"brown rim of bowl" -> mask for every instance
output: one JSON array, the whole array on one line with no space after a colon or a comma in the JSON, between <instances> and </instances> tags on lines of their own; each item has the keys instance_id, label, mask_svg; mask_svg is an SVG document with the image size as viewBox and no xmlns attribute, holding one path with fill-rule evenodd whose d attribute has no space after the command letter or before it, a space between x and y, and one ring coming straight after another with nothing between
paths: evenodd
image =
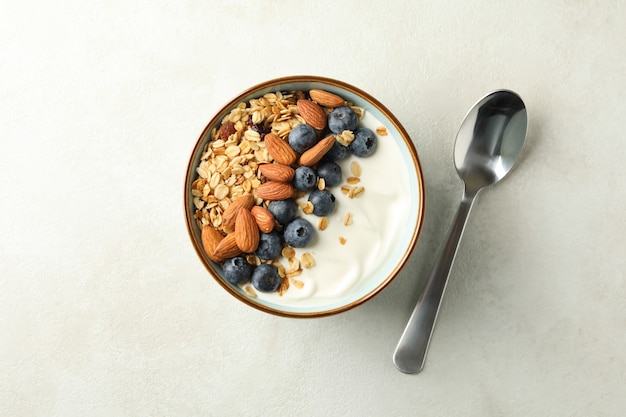
<instances>
[{"instance_id":1,"label":"brown rim of bowl","mask_svg":"<svg viewBox=\"0 0 626 417\"><path fill-rule=\"evenodd\" d=\"M333 315L350 310L366 302L381 292L394 280L406 263L414 249L421 231L424 218L425 198L425 191L422 171L416 149L408 134L397 118L380 102L368 93L345 82L320 76L301 75L280 77L256 84L240 93L217 111L201 133L192 151L187 167L185 178L183 199L187 230L196 253L205 267L218 284L237 299L258 310L278 316L290 318L317 318ZM195 221L191 209L190 192L189 188L195 171L193 166L195 157L200 149L205 143L204 139L212 127L229 111L239 103L247 96L255 92L283 84L304 82L319 83L328 85L346 90L362 98L380 111L393 125L400 134L401 138L410 152L417 177L419 197L417 220L409 244L399 262L382 282L363 296L347 304L332 309L313 312L292 312L275 309L257 302L236 290L222 279L205 253L201 241L194 231Z\"/></svg>"}]
</instances>

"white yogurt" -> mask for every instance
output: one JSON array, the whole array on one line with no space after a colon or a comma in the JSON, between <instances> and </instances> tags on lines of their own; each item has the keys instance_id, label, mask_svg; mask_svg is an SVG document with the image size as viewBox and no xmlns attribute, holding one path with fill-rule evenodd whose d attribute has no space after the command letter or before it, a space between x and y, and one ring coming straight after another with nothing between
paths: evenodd
<instances>
[{"instance_id":1,"label":"white yogurt","mask_svg":"<svg viewBox=\"0 0 626 417\"><path fill-rule=\"evenodd\" d=\"M410 204L408 171L400 148L390 133L385 136L377 135L377 149L370 157L360 158L352 156L339 162L343 175L342 185L328 188L336 198L335 212L327 216L328 228L322 231L317 229L319 217L313 214L307 215L300 210L299 215L310 221L316 229L316 239L308 247L296 250L298 260L304 252L312 253L316 263L312 268L306 269L296 278L304 283L302 289L292 285L282 296L277 293L257 293L258 299L284 306L307 308L328 305L341 300L364 284L381 269L395 251L407 249L397 247L397 239L407 227L413 228L405 223L409 217ZM350 176L350 162L356 160L362 167L361 181L357 184L365 188L364 195L351 199L341 192L341 186L346 184L346 178ZM359 123L375 132L377 127L385 125L366 111ZM352 212L353 222L348 226L343 225L344 215ZM345 238L345 244L340 244L340 237ZM288 265L287 260L281 259L284 266ZM378 277L381 282L384 277Z\"/></svg>"}]
</instances>

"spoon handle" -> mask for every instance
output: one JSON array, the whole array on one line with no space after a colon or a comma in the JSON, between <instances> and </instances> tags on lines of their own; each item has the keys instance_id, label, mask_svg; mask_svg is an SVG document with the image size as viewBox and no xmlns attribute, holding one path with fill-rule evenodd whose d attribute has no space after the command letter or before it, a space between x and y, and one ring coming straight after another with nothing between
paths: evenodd
<instances>
[{"instance_id":1,"label":"spoon handle","mask_svg":"<svg viewBox=\"0 0 626 417\"><path fill-rule=\"evenodd\" d=\"M393 357L394 364L402 373L419 373L423 368L428 347L449 275L463 232L470 211L476 194L469 194L465 191L459 207L447 241L418 301L395 350Z\"/></svg>"}]
</instances>

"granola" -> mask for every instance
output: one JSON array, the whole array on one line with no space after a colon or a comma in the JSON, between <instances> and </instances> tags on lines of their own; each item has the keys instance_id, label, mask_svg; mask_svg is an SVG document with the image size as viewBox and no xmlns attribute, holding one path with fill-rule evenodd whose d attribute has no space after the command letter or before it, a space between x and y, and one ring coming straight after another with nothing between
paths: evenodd
<instances>
[{"instance_id":1,"label":"granola","mask_svg":"<svg viewBox=\"0 0 626 417\"><path fill-rule=\"evenodd\" d=\"M265 136L274 135L286 143L293 128L308 121L302 115L315 119L317 127L322 127L314 102L300 103L300 110L297 101L307 100L307 93L302 91L277 91L240 103L221 119L221 123L210 131L208 141L203 148L196 172L197 176L191 186L196 221L200 228L210 227L220 232L224 238L241 230L248 230L255 217L246 216L248 229L242 227L234 230L232 213L227 213L228 209L235 201L244 196L252 196L257 211L268 208L272 193L267 193L267 187L277 187L263 173L261 167L268 164L276 164L278 157L266 144ZM275 265L280 281L275 288L279 295L283 295L292 286L300 289L306 284L294 278L317 264L311 252L303 252L299 260L295 248L285 244L276 259L262 259L254 253L242 253L247 262L254 267L267 263ZM356 160L350 163L350 175L339 190L349 198L358 198L366 189L360 185L362 169ZM356 138L352 130L344 130L334 135L334 140L346 147ZM314 207L310 201L301 201L297 204L304 215L312 215ZM241 284L240 288L251 297L257 297L256 288L247 281ZM325 231L329 226L328 217L320 217L317 226L318 231ZM325 178L319 177L314 188L320 190L326 190ZM365 110L346 102L359 118L363 116ZM353 215L349 212L343 217L343 225L348 226L353 223ZM291 195L298 201L307 194L299 190ZM321 107L323 117L333 110L328 107ZM236 241L250 243L243 235ZM342 245L346 244L346 239L340 235L339 240ZM287 162L281 172L290 169ZM307 109L308 115L302 114L302 109ZM248 252L251 246L247 245L247 249L239 252ZM290 189L281 189L281 195ZM268 177L270 170L265 170ZM277 223L276 228L283 228Z\"/></svg>"}]
</instances>

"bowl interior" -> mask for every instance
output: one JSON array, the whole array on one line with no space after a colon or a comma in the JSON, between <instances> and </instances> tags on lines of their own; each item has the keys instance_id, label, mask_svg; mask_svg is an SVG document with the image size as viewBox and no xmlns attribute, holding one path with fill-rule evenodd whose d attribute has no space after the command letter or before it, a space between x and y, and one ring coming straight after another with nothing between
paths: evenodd
<instances>
[{"instance_id":1,"label":"bowl interior","mask_svg":"<svg viewBox=\"0 0 626 417\"><path fill-rule=\"evenodd\" d=\"M235 297L253 307L272 314L291 317L319 317L342 312L361 304L377 294L394 279L407 260L417 241L422 225L424 209L424 187L421 169L415 148L407 133L398 120L379 101L362 90L341 81L316 76L296 76L272 80L253 87L241 93L222 108L211 120L200 136L192 153L187 170L185 184L184 197L187 228L194 247L203 264L220 285ZM210 260L204 252L201 239L201 231L194 217L195 208L191 193L191 184L197 177L196 168L200 162L202 152L207 142L211 141L211 130L216 127L227 114L240 103L277 91L308 91L312 89L321 89L338 95L362 109L370 122L386 127L387 134L378 138L379 146L376 152L379 152L382 146L393 147L395 154L394 162L401 168L402 188L407 188L401 194L402 219L395 219L397 229L386 245L391 245L385 253L384 258L371 268L366 277L353 284L340 295L312 300L288 300L282 297L252 297L241 287L231 285L222 278L221 267ZM384 176L386 171L381 161L380 174ZM375 161L376 153L367 160ZM387 198L383 192L378 198Z\"/></svg>"}]
</instances>

